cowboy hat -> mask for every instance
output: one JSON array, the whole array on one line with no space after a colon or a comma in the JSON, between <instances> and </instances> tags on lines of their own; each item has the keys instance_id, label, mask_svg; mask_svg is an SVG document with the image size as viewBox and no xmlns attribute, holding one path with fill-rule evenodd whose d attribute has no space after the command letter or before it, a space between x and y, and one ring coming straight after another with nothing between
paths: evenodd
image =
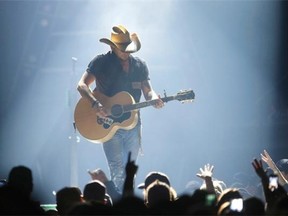
<instances>
[{"instance_id":1,"label":"cowboy hat","mask_svg":"<svg viewBox=\"0 0 288 216\"><path fill-rule=\"evenodd\" d=\"M129 31L124 27L120 25L119 26L115 26L111 29L113 29L113 32L111 34L111 39L103 38L99 41L107 44L113 47L117 48L123 52L130 53L136 52L141 48L141 44L138 37L136 33L133 33L130 35Z\"/></svg>"}]
</instances>

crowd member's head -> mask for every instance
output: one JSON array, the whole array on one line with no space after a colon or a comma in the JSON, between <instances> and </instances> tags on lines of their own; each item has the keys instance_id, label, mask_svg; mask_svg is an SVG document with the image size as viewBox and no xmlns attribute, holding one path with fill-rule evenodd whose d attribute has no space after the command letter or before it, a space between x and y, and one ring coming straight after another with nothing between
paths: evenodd
<instances>
[{"instance_id":1,"label":"crowd member's head","mask_svg":"<svg viewBox=\"0 0 288 216\"><path fill-rule=\"evenodd\" d=\"M170 182L169 177L165 174L161 172L151 171L153 172L148 173L148 174L145 178L145 179L144 183L139 184L138 187L140 189L147 189L149 185L153 183L156 180L160 180L158 181L166 183L169 187L170 186Z\"/></svg>"},{"instance_id":2,"label":"crowd member's head","mask_svg":"<svg viewBox=\"0 0 288 216\"><path fill-rule=\"evenodd\" d=\"M256 197L251 197L244 200L243 205L244 211L246 215L251 215L264 216L265 214L265 206L264 202L260 199Z\"/></svg>"},{"instance_id":3,"label":"crowd member's head","mask_svg":"<svg viewBox=\"0 0 288 216\"><path fill-rule=\"evenodd\" d=\"M31 195L33 191L33 181L32 170L26 166L20 165L21 166L16 166L11 169L8 176L7 180L2 180L1 182L2 184L0 188L0 215L42 215L46 212L41 208L40 203L32 198Z\"/></svg>"},{"instance_id":4,"label":"crowd member's head","mask_svg":"<svg viewBox=\"0 0 288 216\"><path fill-rule=\"evenodd\" d=\"M56 200L57 210L60 215L64 215L68 213L72 208L79 204L83 202L81 190L77 187L64 187L56 193Z\"/></svg>"},{"instance_id":5,"label":"crowd member's head","mask_svg":"<svg viewBox=\"0 0 288 216\"><path fill-rule=\"evenodd\" d=\"M153 172L148 173L148 174L145 179L144 183L139 184L138 187L139 189L143 189L144 202L147 203L148 201L147 202L148 194L147 196L148 191L148 187L153 183L155 183L155 181L158 181L159 183L163 183L169 187L169 190L172 196L172 200L174 200L177 198L177 194L174 188L171 186L169 178L167 175L161 172L151 171Z\"/></svg>"},{"instance_id":6,"label":"crowd member's head","mask_svg":"<svg viewBox=\"0 0 288 216\"><path fill-rule=\"evenodd\" d=\"M85 201L90 201L111 206L112 204L111 198L106 192L106 187L101 181L97 180L93 180L91 181L85 185L83 192L83 197Z\"/></svg>"},{"instance_id":7,"label":"crowd member's head","mask_svg":"<svg viewBox=\"0 0 288 216\"><path fill-rule=\"evenodd\" d=\"M103 203L105 198L106 190L106 186L101 182L97 180L93 180L85 185L83 192L83 197L85 201L89 201L93 200L98 202Z\"/></svg>"},{"instance_id":8,"label":"crowd member's head","mask_svg":"<svg viewBox=\"0 0 288 216\"><path fill-rule=\"evenodd\" d=\"M24 166L15 166L17 167L13 167L10 172L8 178L8 185L9 185L16 189L25 195L30 196L33 190L33 182L32 171L28 168Z\"/></svg>"},{"instance_id":9,"label":"crowd member's head","mask_svg":"<svg viewBox=\"0 0 288 216\"><path fill-rule=\"evenodd\" d=\"M169 201L173 201L173 195L170 189L170 186L167 184L158 180L155 180L154 182L150 184L147 188L147 193L144 195L146 196L145 198L147 207L151 207L152 208L163 203L168 203Z\"/></svg>"}]
</instances>

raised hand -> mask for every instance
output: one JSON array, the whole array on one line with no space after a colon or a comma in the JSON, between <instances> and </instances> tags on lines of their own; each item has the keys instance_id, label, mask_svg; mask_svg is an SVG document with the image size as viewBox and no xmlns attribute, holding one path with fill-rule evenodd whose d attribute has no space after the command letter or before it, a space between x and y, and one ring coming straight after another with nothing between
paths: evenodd
<instances>
[{"instance_id":1,"label":"raised hand","mask_svg":"<svg viewBox=\"0 0 288 216\"><path fill-rule=\"evenodd\" d=\"M213 174L214 166L209 164L205 164L207 165L204 165L204 169L200 168L200 173L197 173L196 175L201 178L205 180L205 178L209 177L211 178Z\"/></svg>"},{"instance_id":2,"label":"raised hand","mask_svg":"<svg viewBox=\"0 0 288 216\"><path fill-rule=\"evenodd\" d=\"M87 171L90 175L93 181L94 180L98 180L102 182L103 183L107 182L108 180L108 179L105 173L99 168L98 169L91 171L89 170Z\"/></svg>"},{"instance_id":3,"label":"raised hand","mask_svg":"<svg viewBox=\"0 0 288 216\"><path fill-rule=\"evenodd\" d=\"M128 156L128 160L125 168L126 172L126 176L124 184L123 193L123 197L132 196L134 196L134 178L136 173L138 169L138 167L139 166L135 165L135 161L131 161L131 152L129 152Z\"/></svg>"},{"instance_id":4,"label":"raised hand","mask_svg":"<svg viewBox=\"0 0 288 216\"><path fill-rule=\"evenodd\" d=\"M266 150L265 151L264 149L263 154L259 154L261 155L261 159L273 170L275 170L276 166L274 162Z\"/></svg>"},{"instance_id":5,"label":"raised hand","mask_svg":"<svg viewBox=\"0 0 288 216\"><path fill-rule=\"evenodd\" d=\"M201 178L205 181L206 189L207 191L211 192L216 195L216 193L213 183L212 178L214 167L213 165L208 164L204 165L204 169L200 168L200 173L198 173L195 175Z\"/></svg>"},{"instance_id":6,"label":"raised hand","mask_svg":"<svg viewBox=\"0 0 288 216\"><path fill-rule=\"evenodd\" d=\"M256 158L252 161L252 165L257 175L262 179L268 178L267 177L266 172L264 170L263 165L261 160L257 160Z\"/></svg>"},{"instance_id":7,"label":"raised hand","mask_svg":"<svg viewBox=\"0 0 288 216\"><path fill-rule=\"evenodd\" d=\"M135 161L131 161L131 152L129 152L128 156L128 160L125 168L126 172L127 175L134 176L136 173L138 169L138 167L135 163Z\"/></svg>"}]
</instances>

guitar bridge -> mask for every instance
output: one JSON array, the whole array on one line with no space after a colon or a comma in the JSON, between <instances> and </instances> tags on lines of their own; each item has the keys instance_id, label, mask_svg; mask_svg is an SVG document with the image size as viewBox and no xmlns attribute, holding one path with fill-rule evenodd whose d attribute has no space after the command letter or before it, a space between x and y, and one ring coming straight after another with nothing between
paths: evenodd
<instances>
[{"instance_id":1,"label":"guitar bridge","mask_svg":"<svg viewBox=\"0 0 288 216\"><path fill-rule=\"evenodd\" d=\"M105 129L106 127L110 127L114 122L115 121L111 118L107 117L104 118L97 116L97 123L101 125L104 125Z\"/></svg>"}]
</instances>

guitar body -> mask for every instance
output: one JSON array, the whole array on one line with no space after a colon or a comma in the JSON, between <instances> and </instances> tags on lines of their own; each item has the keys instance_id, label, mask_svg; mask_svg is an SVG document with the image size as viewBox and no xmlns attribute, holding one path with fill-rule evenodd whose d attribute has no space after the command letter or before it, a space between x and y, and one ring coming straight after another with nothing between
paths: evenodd
<instances>
[{"instance_id":1,"label":"guitar body","mask_svg":"<svg viewBox=\"0 0 288 216\"><path fill-rule=\"evenodd\" d=\"M138 110L145 107L155 105L158 99L151 100L142 102L136 103L131 95L127 92L120 92L115 95L111 97L108 97L98 91L94 91L93 94L98 101L104 106L109 116L102 118L96 114L96 110L92 108L91 103L87 99L82 97L78 102L75 109L74 115L75 125L80 134L88 140L95 143L102 143L107 141L111 139L114 135L118 129L122 129L129 130L135 127L138 121ZM179 91L176 95L168 96L165 93L165 97L159 98L165 103L173 100L177 100L182 102L194 100L195 96L194 92L191 90L184 91Z\"/></svg>"},{"instance_id":2,"label":"guitar body","mask_svg":"<svg viewBox=\"0 0 288 216\"><path fill-rule=\"evenodd\" d=\"M75 109L74 113L74 117L75 123L77 129L83 137L94 143L102 143L107 141L111 139L114 135L118 129L122 129L129 130L135 127L138 121L138 110L133 110L128 112L124 112L123 114L115 116L110 115L105 118L99 117L91 106L91 103L87 99L82 97L78 102ZM120 92L115 95L111 97L108 97L98 91L94 91L93 93L96 99L107 109L108 113L112 113L111 112L112 107L121 107L124 105L134 104L135 102L132 96L127 92Z\"/></svg>"}]
</instances>

